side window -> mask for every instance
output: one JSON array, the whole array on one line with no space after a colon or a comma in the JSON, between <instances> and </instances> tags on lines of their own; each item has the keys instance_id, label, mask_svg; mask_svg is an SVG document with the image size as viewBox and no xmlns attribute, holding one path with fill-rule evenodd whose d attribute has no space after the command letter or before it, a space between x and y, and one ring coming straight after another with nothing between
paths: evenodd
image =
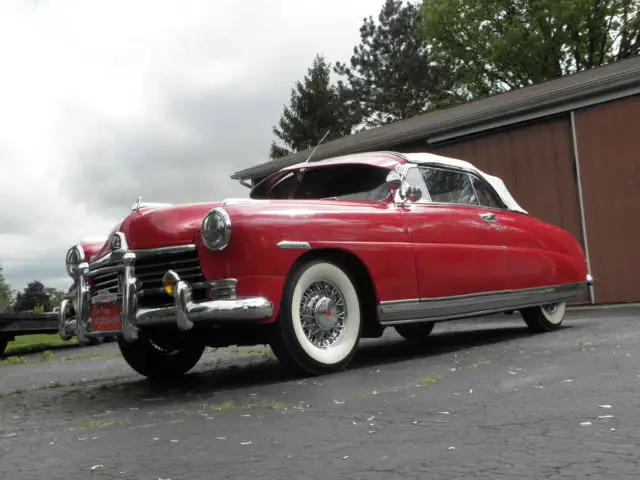
<instances>
[{"instance_id":1,"label":"side window","mask_svg":"<svg viewBox=\"0 0 640 480\"><path fill-rule=\"evenodd\" d=\"M406 183L412 186L417 187L422 191L422 197L418 203L430 202L430 197L429 193L422 176L418 168L414 167L409 167L406 174Z\"/></svg>"},{"instance_id":2,"label":"side window","mask_svg":"<svg viewBox=\"0 0 640 480\"><path fill-rule=\"evenodd\" d=\"M420 167L423 179L433 202L438 203L445 203L471 205L480 206L477 198L469 175L463 172L430 167Z\"/></svg>"},{"instance_id":3,"label":"side window","mask_svg":"<svg viewBox=\"0 0 640 480\"><path fill-rule=\"evenodd\" d=\"M503 209L504 205L491 187L486 181L472 175L472 182L478 199L481 206L492 208Z\"/></svg>"}]
</instances>

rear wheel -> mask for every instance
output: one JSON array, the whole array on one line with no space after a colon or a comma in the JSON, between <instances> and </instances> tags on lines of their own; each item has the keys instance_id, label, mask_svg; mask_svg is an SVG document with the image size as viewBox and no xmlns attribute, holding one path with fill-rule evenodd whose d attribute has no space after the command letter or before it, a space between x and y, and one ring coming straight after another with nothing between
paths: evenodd
<instances>
[{"instance_id":1,"label":"rear wheel","mask_svg":"<svg viewBox=\"0 0 640 480\"><path fill-rule=\"evenodd\" d=\"M318 375L344 370L351 361L356 352L361 333L362 321L361 315L362 307L360 298L354 282L346 272L338 265L329 260L311 260L299 266L289 277L284 289L280 313L270 343L272 350L281 363L296 371Z\"/></svg>"},{"instance_id":2,"label":"rear wheel","mask_svg":"<svg viewBox=\"0 0 640 480\"><path fill-rule=\"evenodd\" d=\"M422 323L416 323L397 325L394 327L397 333L409 342L417 344L423 343L430 334L435 326L435 322L424 322Z\"/></svg>"},{"instance_id":3,"label":"rear wheel","mask_svg":"<svg viewBox=\"0 0 640 480\"><path fill-rule=\"evenodd\" d=\"M522 309L520 312L525 322L530 330L537 333L552 331L561 328L565 313L566 307L566 302L560 302L556 303Z\"/></svg>"},{"instance_id":4,"label":"rear wheel","mask_svg":"<svg viewBox=\"0 0 640 480\"><path fill-rule=\"evenodd\" d=\"M122 337L118 337L117 342L123 357L130 367L140 374L153 380L172 379L182 376L195 366L204 352L205 344L172 341L165 338L159 339L153 339L141 332L139 339L131 343L125 341Z\"/></svg>"}]
</instances>

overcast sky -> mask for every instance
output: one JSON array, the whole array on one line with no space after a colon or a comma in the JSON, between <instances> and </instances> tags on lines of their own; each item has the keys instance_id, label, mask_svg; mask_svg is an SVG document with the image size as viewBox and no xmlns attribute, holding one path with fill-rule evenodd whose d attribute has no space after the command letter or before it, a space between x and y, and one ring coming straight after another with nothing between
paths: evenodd
<instances>
[{"instance_id":1,"label":"overcast sky","mask_svg":"<svg viewBox=\"0 0 640 480\"><path fill-rule=\"evenodd\" d=\"M68 247L85 237L104 235L126 215L139 194L147 201L184 202L214 200L247 195L248 191L228 177L235 171L267 160L272 125L277 122L294 82L302 78L317 52L324 54L329 62L347 61L358 40L363 17L378 14L384 0L58 0L0 0L0 263L10 284L18 290L35 278L50 286L66 289L71 283L64 270L64 256Z\"/></svg>"}]
</instances>

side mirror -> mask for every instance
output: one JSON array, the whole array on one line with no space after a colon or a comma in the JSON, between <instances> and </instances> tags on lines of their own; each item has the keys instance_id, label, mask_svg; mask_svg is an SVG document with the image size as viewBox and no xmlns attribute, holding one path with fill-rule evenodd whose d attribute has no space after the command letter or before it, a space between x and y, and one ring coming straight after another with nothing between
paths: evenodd
<instances>
[{"instance_id":1,"label":"side mirror","mask_svg":"<svg viewBox=\"0 0 640 480\"><path fill-rule=\"evenodd\" d=\"M386 178L386 182L387 186L391 192L394 192L400 188L402 184L402 181L400 175L396 172L393 171L389 172Z\"/></svg>"}]
</instances>

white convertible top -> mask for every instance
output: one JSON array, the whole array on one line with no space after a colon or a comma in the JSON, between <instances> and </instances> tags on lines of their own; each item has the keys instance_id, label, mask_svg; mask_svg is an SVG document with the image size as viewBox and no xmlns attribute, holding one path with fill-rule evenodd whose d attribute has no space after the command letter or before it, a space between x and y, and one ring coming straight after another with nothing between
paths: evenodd
<instances>
[{"instance_id":1,"label":"white convertible top","mask_svg":"<svg viewBox=\"0 0 640 480\"><path fill-rule=\"evenodd\" d=\"M487 181L495 190L508 209L525 213L529 213L519 205L510 193L505 184L500 178L486 173L482 171L470 163L466 161L428 153L404 153L403 155L409 163L449 166L466 170L474 173Z\"/></svg>"}]
</instances>

